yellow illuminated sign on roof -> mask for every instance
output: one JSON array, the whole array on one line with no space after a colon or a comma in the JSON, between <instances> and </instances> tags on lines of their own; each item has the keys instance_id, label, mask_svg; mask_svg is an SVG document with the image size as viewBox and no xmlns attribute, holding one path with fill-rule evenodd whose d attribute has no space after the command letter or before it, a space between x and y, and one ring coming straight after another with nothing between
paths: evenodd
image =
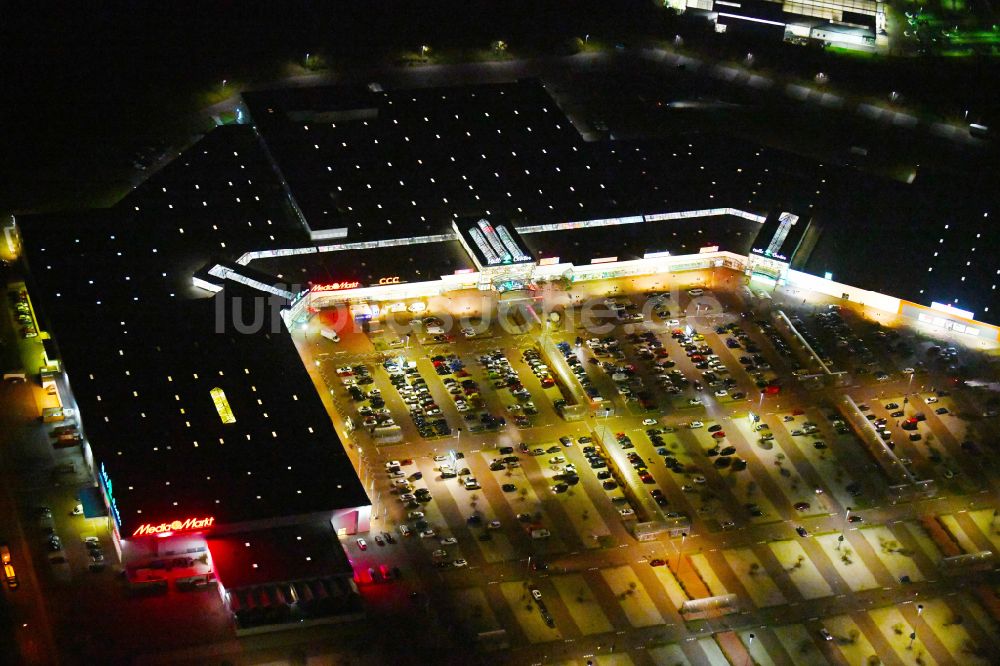
<instances>
[{"instance_id":1,"label":"yellow illuminated sign on roof","mask_svg":"<svg viewBox=\"0 0 1000 666\"><path fill-rule=\"evenodd\" d=\"M224 424L231 424L236 422L235 416L229 404L223 389L217 387L210 390L211 396L220 418Z\"/></svg>"}]
</instances>

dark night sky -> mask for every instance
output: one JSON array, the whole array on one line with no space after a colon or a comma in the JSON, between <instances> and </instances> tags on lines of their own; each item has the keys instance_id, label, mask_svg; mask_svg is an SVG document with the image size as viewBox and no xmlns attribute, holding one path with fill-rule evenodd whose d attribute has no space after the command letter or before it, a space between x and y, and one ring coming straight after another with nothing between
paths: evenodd
<instances>
[{"instance_id":1,"label":"dark night sky","mask_svg":"<svg viewBox=\"0 0 1000 666\"><path fill-rule=\"evenodd\" d=\"M636 43L634 37L703 31L705 24L677 24L651 0L504 0L357 0L352 2L288 0L278 2L194 1L190 0L86 2L41 0L7 5L0 26L0 76L4 94L0 140L0 212L51 204L72 205L72 196L101 188L99 166L114 163L120 170L137 148L157 142L169 124L193 110L193 94L223 79L266 79L283 63L309 52L326 54L337 60L384 61L387 53L425 43L478 49L501 37L521 53L562 51L573 37L588 33ZM932 95L944 105L980 104L995 97L995 90L976 81L996 80L983 62L910 62L893 66L893 82L909 95ZM836 66L850 70L852 84L864 77L884 88L885 72L871 61L841 61ZM798 47L790 60L780 44L768 46L787 67L815 67L808 59L819 57ZM708 46L718 50L746 49L738 40L730 36Z\"/></svg>"}]
</instances>

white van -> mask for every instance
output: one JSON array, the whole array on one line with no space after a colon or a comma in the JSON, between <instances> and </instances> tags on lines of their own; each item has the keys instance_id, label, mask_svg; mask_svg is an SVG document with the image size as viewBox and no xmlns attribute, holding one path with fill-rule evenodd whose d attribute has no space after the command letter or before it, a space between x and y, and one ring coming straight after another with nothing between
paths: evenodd
<instances>
[{"instance_id":1,"label":"white van","mask_svg":"<svg viewBox=\"0 0 1000 666\"><path fill-rule=\"evenodd\" d=\"M538 529L532 530L531 534L531 538L540 540L550 538L551 534L547 529L541 528L543 529Z\"/></svg>"}]
</instances>

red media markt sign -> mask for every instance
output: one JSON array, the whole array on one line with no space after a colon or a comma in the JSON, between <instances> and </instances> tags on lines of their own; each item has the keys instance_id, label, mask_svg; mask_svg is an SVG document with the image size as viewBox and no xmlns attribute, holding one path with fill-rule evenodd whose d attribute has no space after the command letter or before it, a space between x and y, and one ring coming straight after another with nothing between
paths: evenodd
<instances>
[{"instance_id":1,"label":"red media markt sign","mask_svg":"<svg viewBox=\"0 0 1000 666\"><path fill-rule=\"evenodd\" d=\"M357 288L361 285L359 281L342 281L340 282L335 282L326 284L316 285L311 288L311 292L320 292L337 291Z\"/></svg>"},{"instance_id":2,"label":"red media markt sign","mask_svg":"<svg viewBox=\"0 0 1000 666\"><path fill-rule=\"evenodd\" d=\"M212 527L215 517L205 517L203 518L188 518L184 520L177 520L155 524L146 523L138 527L133 533L133 537L143 536L160 535L168 533L206 529Z\"/></svg>"}]
</instances>

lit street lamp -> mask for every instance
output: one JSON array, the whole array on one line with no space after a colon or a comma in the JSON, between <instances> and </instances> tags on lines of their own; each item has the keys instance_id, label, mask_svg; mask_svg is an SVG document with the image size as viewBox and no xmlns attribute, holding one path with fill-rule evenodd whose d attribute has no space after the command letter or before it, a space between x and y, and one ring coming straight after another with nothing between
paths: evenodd
<instances>
[{"instance_id":1,"label":"lit street lamp","mask_svg":"<svg viewBox=\"0 0 1000 666\"><path fill-rule=\"evenodd\" d=\"M679 573L681 562L682 564L682 552L685 540L686 540L687 534L686 532L682 532L682 537L680 546L678 549L678 562L676 568L677 572Z\"/></svg>"},{"instance_id":2,"label":"lit street lamp","mask_svg":"<svg viewBox=\"0 0 1000 666\"><path fill-rule=\"evenodd\" d=\"M919 604L918 603L917 608L918 617L920 617L924 608L925 607L921 604Z\"/></svg>"},{"instance_id":3,"label":"lit street lamp","mask_svg":"<svg viewBox=\"0 0 1000 666\"><path fill-rule=\"evenodd\" d=\"M850 517L852 511L852 507L848 506L847 508L846 506L845 518L845 522L849 523Z\"/></svg>"}]
</instances>

